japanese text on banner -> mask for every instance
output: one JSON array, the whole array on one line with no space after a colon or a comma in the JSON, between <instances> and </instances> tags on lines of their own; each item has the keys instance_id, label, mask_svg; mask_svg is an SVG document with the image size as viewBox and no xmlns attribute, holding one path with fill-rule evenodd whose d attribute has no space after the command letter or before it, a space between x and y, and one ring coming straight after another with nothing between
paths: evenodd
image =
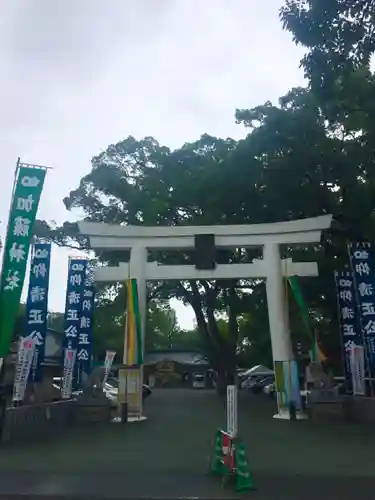
<instances>
[{"instance_id":1,"label":"japanese text on banner","mask_svg":"<svg viewBox=\"0 0 375 500\"><path fill-rule=\"evenodd\" d=\"M47 329L48 297L50 267L51 251L51 244L47 243L36 243L30 269L30 276L28 294L26 308L26 337L34 339L35 343L35 348L33 360L30 372L29 381L38 382L42 380L42 369L41 365L44 361L45 349L45 340Z\"/></svg>"},{"instance_id":2,"label":"japanese text on banner","mask_svg":"<svg viewBox=\"0 0 375 500\"><path fill-rule=\"evenodd\" d=\"M372 260L372 250L370 245L366 243L351 245L350 250L350 254L355 290L358 301L361 327L364 343L372 373L373 374L375 370L375 306L374 283L375 277Z\"/></svg>"},{"instance_id":3,"label":"japanese text on banner","mask_svg":"<svg viewBox=\"0 0 375 500\"><path fill-rule=\"evenodd\" d=\"M72 394L72 389L74 369L76 357L76 349L65 348L64 352L63 373L61 388L61 395L62 399L67 399L71 398Z\"/></svg>"},{"instance_id":4,"label":"japanese text on banner","mask_svg":"<svg viewBox=\"0 0 375 500\"><path fill-rule=\"evenodd\" d=\"M352 383L353 395L366 396L365 371L364 348L361 346L354 346L351 350L351 361Z\"/></svg>"},{"instance_id":5,"label":"japanese text on banner","mask_svg":"<svg viewBox=\"0 0 375 500\"><path fill-rule=\"evenodd\" d=\"M103 385L107 382L112 366L114 360L116 355L116 351L107 350L105 359L104 364L104 372Z\"/></svg>"},{"instance_id":6,"label":"japanese text on banner","mask_svg":"<svg viewBox=\"0 0 375 500\"><path fill-rule=\"evenodd\" d=\"M24 398L25 392L30 371L35 348L35 343L34 339L21 338L19 344L16 367L15 377L13 389L13 402L22 402Z\"/></svg>"},{"instance_id":7,"label":"japanese text on banner","mask_svg":"<svg viewBox=\"0 0 375 500\"><path fill-rule=\"evenodd\" d=\"M89 374L91 367L92 343L92 333L94 309L95 292L94 285L94 279L91 273L88 272L84 284L81 308L80 320L77 347L77 355L78 377L80 381L82 373Z\"/></svg>"},{"instance_id":8,"label":"japanese text on banner","mask_svg":"<svg viewBox=\"0 0 375 500\"><path fill-rule=\"evenodd\" d=\"M342 340L342 344L345 366L345 373L347 381L351 383L351 351L354 346L363 346L363 340L361 332L356 304L356 294L355 294L353 277L351 272L344 271L342 272L335 272L335 280L340 322L340 327Z\"/></svg>"},{"instance_id":9,"label":"japanese text on banner","mask_svg":"<svg viewBox=\"0 0 375 500\"><path fill-rule=\"evenodd\" d=\"M63 348L77 349L79 331L80 329L80 317L85 278L86 274L87 260L83 259L71 259L69 262L67 287L64 326L64 341Z\"/></svg>"},{"instance_id":10,"label":"japanese text on banner","mask_svg":"<svg viewBox=\"0 0 375 500\"><path fill-rule=\"evenodd\" d=\"M33 228L46 174L46 170L39 168L34 168L21 166L19 169L9 216L8 229L4 250L0 294L0 357L6 357L11 342L14 325L19 309L19 305L26 272L26 268Z\"/></svg>"}]
</instances>

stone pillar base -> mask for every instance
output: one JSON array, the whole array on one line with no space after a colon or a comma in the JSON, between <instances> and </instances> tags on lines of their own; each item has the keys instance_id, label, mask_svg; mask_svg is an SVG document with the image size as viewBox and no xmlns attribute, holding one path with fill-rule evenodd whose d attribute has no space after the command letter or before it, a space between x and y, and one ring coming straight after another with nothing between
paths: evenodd
<instances>
[{"instance_id":1,"label":"stone pillar base","mask_svg":"<svg viewBox=\"0 0 375 500\"><path fill-rule=\"evenodd\" d=\"M147 418L146 416L142 416L138 417L128 416L127 423L133 423L142 422L147 420ZM121 423L121 417L114 417L111 422L114 423L118 424Z\"/></svg>"},{"instance_id":2,"label":"stone pillar base","mask_svg":"<svg viewBox=\"0 0 375 500\"><path fill-rule=\"evenodd\" d=\"M290 420L290 415L289 410L286 410L280 409L279 412L274 415L273 416L274 419L286 420ZM296 415L297 420L306 420L308 419L308 415L305 413L297 410Z\"/></svg>"}]
</instances>

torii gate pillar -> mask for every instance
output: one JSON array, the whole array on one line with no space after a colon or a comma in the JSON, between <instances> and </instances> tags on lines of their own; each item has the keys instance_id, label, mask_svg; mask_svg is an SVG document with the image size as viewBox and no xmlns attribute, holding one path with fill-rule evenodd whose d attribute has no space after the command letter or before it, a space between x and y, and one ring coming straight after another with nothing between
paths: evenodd
<instances>
[{"instance_id":1,"label":"torii gate pillar","mask_svg":"<svg viewBox=\"0 0 375 500\"><path fill-rule=\"evenodd\" d=\"M267 303L270 328L272 350L274 361L286 361L294 359L288 319L288 314L285 293L284 282L282 270L282 262L280 258L280 252L279 245L271 243L267 243L264 247L264 259L267 263L268 271L266 282Z\"/></svg>"}]
</instances>

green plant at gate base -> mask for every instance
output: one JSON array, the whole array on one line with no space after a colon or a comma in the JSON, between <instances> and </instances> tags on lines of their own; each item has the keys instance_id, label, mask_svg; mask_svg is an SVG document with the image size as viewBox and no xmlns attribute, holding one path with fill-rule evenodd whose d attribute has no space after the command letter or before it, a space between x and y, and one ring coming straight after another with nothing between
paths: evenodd
<instances>
[{"instance_id":1,"label":"green plant at gate base","mask_svg":"<svg viewBox=\"0 0 375 500\"><path fill-rule=\"evenodd\" d=\"M243 441L237 440L235 446L235 461L236 469L235 473L236 477L235 484L235 488L237 492L247 491L254 490L255 488L251 472L249 467L248 460L246 454L245 445Z\"/></svg>"},{"instance_id":2,"label":"green plant at gate base","mask_svg":"<svg viewBox=\"0 0 375 500\"><path fill-rule=\"evenodd\" d=\"M211 472L216 475L221 476L225 475L227 472L227 468L224 463L224 457L222 443L222 435L220 429L219 429L216 434L214 451L214 455L212 458L210 465Z\"/></svg>"}]
</instances>

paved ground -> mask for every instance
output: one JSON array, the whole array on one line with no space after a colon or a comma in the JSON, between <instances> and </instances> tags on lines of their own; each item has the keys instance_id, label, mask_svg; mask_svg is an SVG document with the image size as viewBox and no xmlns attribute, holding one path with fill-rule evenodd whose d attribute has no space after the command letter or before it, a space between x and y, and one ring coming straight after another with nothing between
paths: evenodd
<instances>
[{"instance_id":1,"label":"paved ground","mask_svg":"<svg viewBox=\"0 0 375 500\"><path fill-rule=\"evenodd\" d=\"M183 497L208 498L233 498L237 496L229 490L222 490L217 479L208 475L208 460L216 427L224 422L225 414L223 406L212 391L166 390L155 391L146 406L146 413L149 418L146 422L122 426L117 424L91 428L90 432L80 433L75 430L44 443L3 447L0 451L0 493L8 494L12 493L38 495L56 499L60 495L84 495L88 498L179 498ZM348 500L375 497L375 430L345 425L318 425L307 422L295 423L271 419L275 405L261 397L251 397L241 393L239 416L240 433L245 440L257 490L245 495L256 500L333 499Z\"/></svg>"}]
</instances>

